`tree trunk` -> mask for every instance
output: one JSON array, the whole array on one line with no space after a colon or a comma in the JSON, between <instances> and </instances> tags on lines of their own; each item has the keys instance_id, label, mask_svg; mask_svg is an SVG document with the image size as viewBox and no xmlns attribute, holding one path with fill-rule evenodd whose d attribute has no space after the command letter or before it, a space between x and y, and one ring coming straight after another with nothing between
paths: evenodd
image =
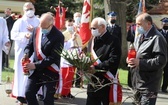
<instances>
[{"instance_id":1,"label":"tree trunk","mask_svg":"<svg viewBox=\"0 0 168 105\"><path fill-rule=\"evenodd\" d=\"M117 23L120 27L121 25L122 37L122 55L120 63L120 68L125 69L126 69L126 62L127 52L127 48L126 33L127 35L126 30L126 3L122 2L115 2L118 0L104 0L105 14L106 20L107 18L107 13L111 11L113 11L117 12L117 18L116 25Z\"/></svg>"}]
</instances>

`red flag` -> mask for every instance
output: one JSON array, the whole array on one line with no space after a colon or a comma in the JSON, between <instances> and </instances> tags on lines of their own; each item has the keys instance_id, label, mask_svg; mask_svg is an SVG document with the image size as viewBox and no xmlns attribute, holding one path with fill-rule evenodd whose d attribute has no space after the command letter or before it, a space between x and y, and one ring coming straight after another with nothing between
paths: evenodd
<instances>
[{"instance_id":1,"label":"red flag","mask_svg":"<svg viewBox=\"0 0 168 105\"><path fill-rule=\"evenodd\" d=\"M90 27L91 12L91 0L84 0L83 8L82 13L81 21L81 25L80 29L79 34L82 40L82 43L85 47L86 45L89 41L91 38L91 32L89 27Z\"/></svg>"},{"instance_id":2,"label":"red flag","mask_svg":"<svg viewBox=\"0 0 168 105\"><path fill-rule=\"evenodd\" d=\"M59 6L55 8L56 10L56 15L55 22L55 26L58 28L56 29L62 30L60 29L64 28L65 20L65 16L66 8L62 7L61 8L61 3L59 3Z\"/></svg>"}]
</instances>

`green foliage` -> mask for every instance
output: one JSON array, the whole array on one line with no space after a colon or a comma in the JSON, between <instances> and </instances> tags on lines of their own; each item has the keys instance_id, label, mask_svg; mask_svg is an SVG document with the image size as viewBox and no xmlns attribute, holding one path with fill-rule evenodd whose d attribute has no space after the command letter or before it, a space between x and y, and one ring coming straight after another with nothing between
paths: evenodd
<instances>
[{"instance_id":1,"label":"green foliage","mask_svg":"<svg viewBox=\"0 0 168 105\"><path fill-rule=\"evenodd\" d=\"M51 12L55 14L56 13L55 10L50 8L51 6L56 7L58 6L59 0L36 0L36 3L34 4L36 9L36 14L41 15L43 13L47 12ZM75 0L63 0L63 7L67 8L68 6L68 11L66 13L66 18L69 17L71 17L72 18L74 13L78 11L79 12L81 12L82 8L83 2L77 1L79 2L75 2Z\"/></svg>"},{"instance_id":2,"label":"green foliage","mask_svg":"<svg viewBox=\"0 0 168 105\"><path fill-rule=\"evenodd\" d=\"M58 5L59 0L36 0L35 6L36 10L36 14L41 15L43 13L47 12L51 12L55 14L55 11L52 9L50 9L51 6L55 7L59 6ZM69 17L73 18L73 14L76 12L82 12L83 2L85 0L62 0L63 4L63 7L68 7L68 11L66 13L66 18L71 18ZM113 0L111 1L120 2L125 2L127 5L127 20L132 20L134 19L136 14L137 14L138 8L138 4L140 0ZM104 1L102 0L93 0L93 17L105 17L104 6ZM146 6L147 10L149 10L155 5L159 3L159 0L146 0Z\"/></svg>"},{"instance_id":3,"label":"green foliage","mask_svg":"<svg viewBox=\"0 0 168 105\"><path fill-rule=\"evenodd\" d=\"M134 20L136 15L138 11L139 1L141 0L133 0L129 2L126 2L127 6L127 10L126 14L127 14L126 20ZM146 4L146 9L147 11L154 7L155 5L159 3L159 0L144 0L146 1L145 4L146 2L145 6ZM127 0L122 0L124 2Z\"/></svg>"}]
</instances>

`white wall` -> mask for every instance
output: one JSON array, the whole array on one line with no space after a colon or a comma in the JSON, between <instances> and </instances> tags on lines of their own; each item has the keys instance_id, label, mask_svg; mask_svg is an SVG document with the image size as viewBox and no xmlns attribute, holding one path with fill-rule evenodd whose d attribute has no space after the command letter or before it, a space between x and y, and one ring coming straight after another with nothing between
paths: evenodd
<instances>
[{"instance_id":1,"label":"white wall","mask_svg":"<svg viewBox=\"0 0 168 105\"><path fill-rule=\"evenodd\" d=\"M161 24L162 22L160 20L165 17L167 17L168 19L168 15L151 15L154 23L155 23L158 28L161 28Z\"/></svg>"},{"instance_id":2,"label":"white wall","mask_svg":"<svg viewBox=\"0 0 168 105\"><path fill-rule=\"evenodd\" d=\"M23 15L23 6L25 2L23 1L16 1L4 0L0 0L0 12L3 13L6 8L11 8L12 10L12 12L21 13L19 14Z\"/></svg>"}]
</instances>

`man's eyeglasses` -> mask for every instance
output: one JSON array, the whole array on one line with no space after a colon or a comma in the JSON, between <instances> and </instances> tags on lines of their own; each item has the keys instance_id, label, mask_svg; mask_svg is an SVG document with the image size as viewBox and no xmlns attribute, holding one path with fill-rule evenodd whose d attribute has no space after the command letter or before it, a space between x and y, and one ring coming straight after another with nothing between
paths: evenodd
<instances>
[{"instance_id":1,"label":"man's eyeglasses","mask_svg":"<svg viewBox=\"0 0 168 105\"><path fill-rule=\"evenodd\" d=\"M30 9L26 9L25 11L33 10L33 8L28 8Z\"/></svg>"},{"instance_id":2,"label":"man's eyeglasses","mask_svg":"<svg viewBox=\"0 0 168 105\"><path fill-rule=\"evenodd\" d=\"M96 30L98 28L91 27L93 28L89 28L92 30Z\"/></svg>"}]
</instances>

